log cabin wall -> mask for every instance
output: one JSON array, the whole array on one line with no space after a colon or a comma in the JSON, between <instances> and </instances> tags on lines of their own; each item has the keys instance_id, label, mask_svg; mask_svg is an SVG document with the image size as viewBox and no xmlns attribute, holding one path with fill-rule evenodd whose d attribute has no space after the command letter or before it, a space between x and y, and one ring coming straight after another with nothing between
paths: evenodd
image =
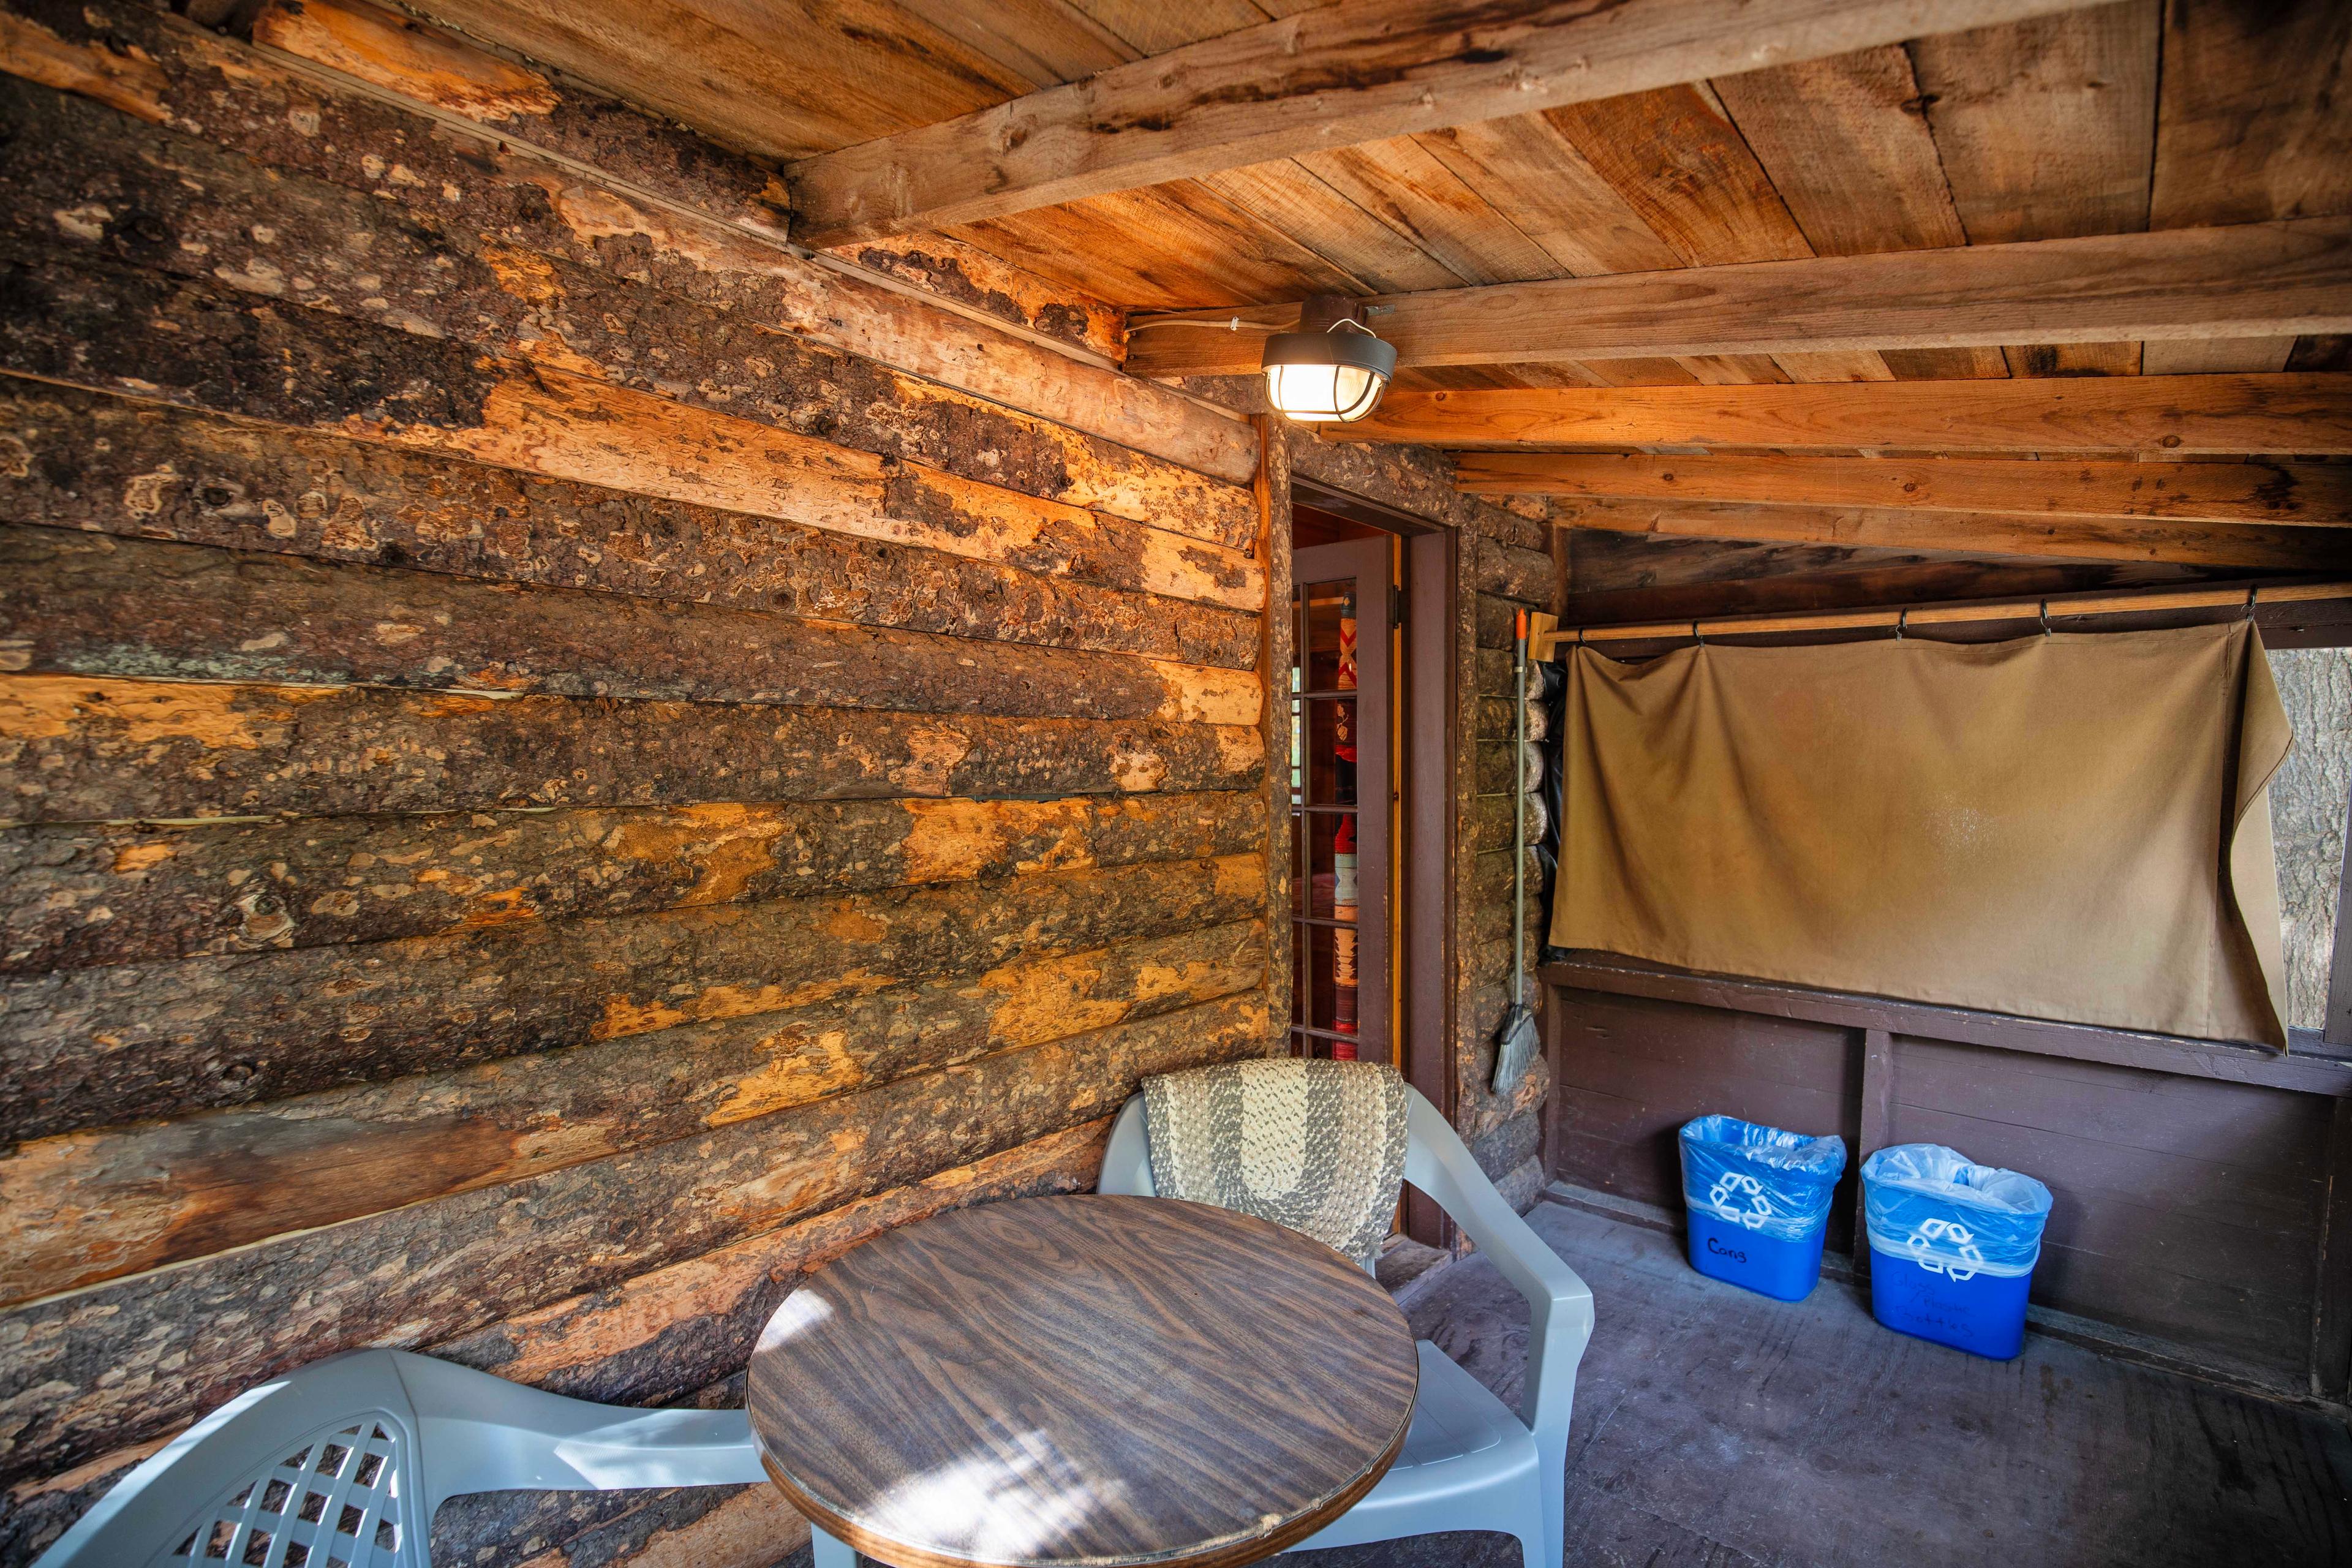
<instances>
[{"instance_id":1,"label":"log cabin wall","mask_svg":"<svg viewBox=\"0 0 2352 1568\"><path fill-rule=\"evenodd\" d=\"M214 1404L279 1369L360 1344L410 1345L557 1391L617 1403L727 1402L757 1326L802 1274L885 1226L974 1200L1091 1185L1108 1118L1144 1073L1277 1049L1288 982L1266 920L1286 904L1263 672L1284 666L1285 544L1249 421L1097 365L1108 312L953 247L866 247L862 278L781 246L766 174L665 125L435 35L276 5L244 42L128 0L0 8L0 90L14 197L2 208L0 768L6 775L0 1358L0 1564L23 1564L130 1466ZM436 1562L772 1563L805 1530L767 1489L465 1499L440 1517ZM1533 1101L1474 1110L1482 1154L1531 1194Z\"/></svg>"}]
</instances>

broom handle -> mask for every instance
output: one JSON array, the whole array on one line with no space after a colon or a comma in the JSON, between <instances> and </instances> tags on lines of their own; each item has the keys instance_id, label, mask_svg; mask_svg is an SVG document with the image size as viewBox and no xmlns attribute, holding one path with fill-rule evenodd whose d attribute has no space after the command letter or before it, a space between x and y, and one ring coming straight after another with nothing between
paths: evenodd
<instances>
[{"instance_id":1,"label":"broom handle","mask_svg":"<svg viewBox=\"0 0 2352 1568\"><path fill-rule=\"evenodd\" d=\"M1528 656L1528 616L1524 608L1516 612L1515 627L1515 751L1511 773L1514 783L1514 910L1513 991L1510 1004L1515 1008L1524 1005L1526 787L1523 773L1527 740Z\"/></svg>"}]
</instances>

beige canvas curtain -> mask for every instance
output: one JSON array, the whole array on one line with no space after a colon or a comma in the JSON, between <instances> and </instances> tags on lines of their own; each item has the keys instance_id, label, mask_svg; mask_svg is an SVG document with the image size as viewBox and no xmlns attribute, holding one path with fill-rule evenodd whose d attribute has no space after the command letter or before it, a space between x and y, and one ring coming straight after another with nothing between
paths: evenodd
<instances>
[{"instance_id":1,"label":"beige canvas curtain","mask_svg":"<svg viewBox=\"0 0 2352 1568\"><path fill-rule=\"evenodd\" d=\"M2266 786L2292 740L2257 635L2243 624L2149 632L2043 636L1976 646L1909 638L1776 649L1706 645L1632 665L1579 647L1569 655L1560 859L1549 941L1693 968L2018 1015L2200 1037L2285 1045L2279 905Z\"/></svg>"}]
</instances>

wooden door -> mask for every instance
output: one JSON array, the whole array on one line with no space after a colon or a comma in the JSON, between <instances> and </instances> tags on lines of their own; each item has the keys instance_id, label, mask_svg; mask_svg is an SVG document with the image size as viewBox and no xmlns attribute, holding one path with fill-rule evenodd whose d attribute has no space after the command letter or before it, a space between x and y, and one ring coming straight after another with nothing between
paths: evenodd
<instances>
[{"instance_id":1,"label":"wooden door","mask_svg":"<svg viewBox=\"0 0 2352 1568\"><path fill-rule=\"evenodd\" d=\"M1293 553L1294 624L1290 749L1293 870L1294 1001L1290 1039L1292 1054L1393 1063L1391 960L1393 925L1389 887L1394 789L1391 769L1391 542L1383 536L1302 548Z\"/></svg>"}]
</instances>

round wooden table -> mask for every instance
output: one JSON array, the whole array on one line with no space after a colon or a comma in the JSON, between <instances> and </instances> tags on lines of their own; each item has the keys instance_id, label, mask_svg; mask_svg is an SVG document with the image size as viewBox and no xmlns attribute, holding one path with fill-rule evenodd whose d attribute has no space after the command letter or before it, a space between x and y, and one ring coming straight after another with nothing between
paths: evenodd
<instances>
[{"instance_id":1,"label":"round wooden table","mask_svg":"<svg viewBox=\"0 0 2352 1568\"><path fill-rule=\"evenodd\" d=\"M1403 1442L1417 1386L1416 1350L1402 1314L1371 1278L1334 1251L1283 1226L1222 1209L1164 1199L1091 1195L1021 1199L970 1207L893 1231L856 1249L803 1285L772 1318L750 1363L748 1410L766 1469L796 1507L839 1540L898 1568L972 1568L976 1565L1209 1568L1249 1563L1296 1543L1339 1516L1380 1479Z\"/></svg>"}]
</instances>

